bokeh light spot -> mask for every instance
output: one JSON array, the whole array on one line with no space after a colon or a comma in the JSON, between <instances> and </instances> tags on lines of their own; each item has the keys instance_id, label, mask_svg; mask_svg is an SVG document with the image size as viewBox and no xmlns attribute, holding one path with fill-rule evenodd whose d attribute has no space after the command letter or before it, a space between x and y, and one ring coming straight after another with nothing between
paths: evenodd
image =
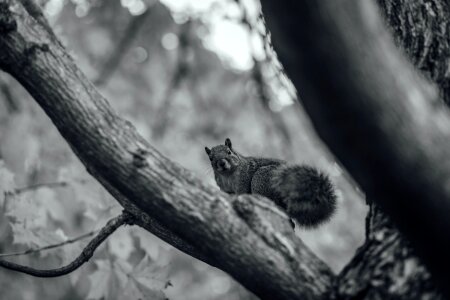
<instances>
[{"instance_id":1,"label":"bokeh light spot","mask_svg":"<svg viewBox=\"0 0 450 300\"><path fill-rule=\"evenodd\" d=\"M139 64L144 62L146 61L148 57L148 53L146 49L142 47L139 46L139 47L134 48L131 54L134 62Z\"/></svg>"},{"instance_id":2,"label":"bokeh light spot","mask_svg":"<svg viewBox=\"0 0 450 300\"><path fill-rule=\"evenodd\" d=\"M177 48L179 44L179 40L178 36L173 33L166 33L162 38L161 42L163 47L167 50L173 50Z\"/></svg>"}]
</instances>

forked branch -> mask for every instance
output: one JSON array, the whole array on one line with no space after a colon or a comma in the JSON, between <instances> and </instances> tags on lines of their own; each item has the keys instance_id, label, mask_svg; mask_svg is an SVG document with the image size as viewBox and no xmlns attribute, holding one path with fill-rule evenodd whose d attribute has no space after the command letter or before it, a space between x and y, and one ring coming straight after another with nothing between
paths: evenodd
<instances>
[{"instance_id":1,"label":"forked branch","mask_svg":"<svg viewBox=\"0 0 450 300\"><path fill-rule=\"evenodd\" d=\"M334 275L328 267L310 251L294 233L286 216L281 217L268 210L250 214L239 205L232 205L236 200L242 203L252 203L256 201L270 201L256 196L241 195L236 199L201 181L190 172L168 159L149 144L130 123L120 118L105 99L86 78L58 41L33 19L17 0L0 0L0 68L8 72L22 84L44 110L88 170L117 200L125 209L136 217L136 223L182 250L208 262L230 274L251 291L262 298L283 299L312 299L324 297L331 286ZM275 207L274 203L268 202L267 206ZM264 224L256 228L250 224Z\"/></svg>"}]
</instances>

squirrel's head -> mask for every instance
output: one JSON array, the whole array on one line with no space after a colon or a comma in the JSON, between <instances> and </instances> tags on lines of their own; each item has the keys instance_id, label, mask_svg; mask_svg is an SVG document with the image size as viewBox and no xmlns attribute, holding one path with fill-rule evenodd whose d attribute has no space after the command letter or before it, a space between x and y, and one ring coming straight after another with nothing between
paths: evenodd
<instances>
[{"instance_id":1,"label":"squirrel's head","mask_svg":"<svg viewBox=\"0 0 450 300\"><path fill-rule=\"evenodd\" d=\"M224 145L220 145L216 146L211 149L205 146L205 150L211 162L214 171L222 175L231 175L236 169L238 165L240 160L239 156L232 148L232 144L230 139L226 138Z\"/></svg>"}]
</instances>

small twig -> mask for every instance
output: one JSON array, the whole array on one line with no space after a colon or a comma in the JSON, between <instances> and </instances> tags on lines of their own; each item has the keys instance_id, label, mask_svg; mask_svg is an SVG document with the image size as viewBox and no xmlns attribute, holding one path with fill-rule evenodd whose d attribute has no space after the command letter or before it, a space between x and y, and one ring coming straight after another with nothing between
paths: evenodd
<instances>
[{"instance_id":1,"label":"small twig","mask_svg":"<svg viewBox=\"0 0 450 300\"><path fill-rule=\"evenodd\" d=\"M28 274L37 277L56 277L65 275L70 273L78 268L90 259L93 255L95 250L99 246L116 230L121 226L125 224L133 224L134 217L127 212L123 212L121 215L110 220L107 223L82 251L82 253L73 261L67 265L59 268L43 270L21 265L0 259L0 266L10 270Z\"/></svg>"},{"instance_id":2,"label":"small twig","mask_svg":"<svg viewBox=\"0 0 450 300\"><path fill-rule=\"evenodd\" d=\"M10 113L15 113L19 111L20 107L18 101L14 96L12 92L12 89L10 81L7 77L2 74L0 74L0 92L3 94L6 106L7 111Z\"/></svg>"},{"instance_id":3,"label":"small twig","mask_svg":"<svg viewBox=\"0 0 450 300\"><path fill-rule=\"evenodd\" d=\"M60 187L65 187L69 185L70 184L64 181L60 181L62 182L55 182L43 183L39 183L23 187L14 189L13 192L15 194L19 194L30 191L45 187L51 188Z\"/></svg>"},{"instance_id":4,"label":"small twig","mask_svg":"<svg viewBox=\"0 0 450 300\"><path fill-rule=\"evenodd\" d=\"M189 37L191 28L191 21L189 20L186 24L181 27L181 31L179 37L179 45L177 52L176 66L171 80L165 91L163 98L163 102L157 110L155 121L152 128L154 135L152 136L156 139L162 138L165 134L168 128L169 121L169 113L174 99L174 95L184 81L188 76L190 72L190 65L187 56L190 45Z\"/></svg>"},{"instance_id":5,"label":"small twig","mask_svg":"<svg viewBox=\"0 0 450 300\"><path fill-rule=\"evenodd\" d=\"M248 43L252 60L254 65L251 74L252 78L257 85L259 96L263 109L269 116L274 126L281 134L283 138L288 145L292 145L292 139L287 125L281 115L275 112L271 109L269 104L272 98L269 91L269 85L262 71L263 63L269 60L260 61L255 55L256 51L255 47L251 39L252 35L256 32L257 34L262 36L262 34L255 30L254 22L251 20L246 8L241 0L234 0L242 12L242 16L238 21L249 30L249 36Z\"/></svg>"},{"instance_id":6,"label":"small twig","mask_svg":"<svg viewBox=\"0 0 450 300\"><path fill-rule=\"evenodd\" d=\"M43 26L47 33L51 35L52 37L56 38L47 20L38 4L33 1L35 0L23 0L19 1L21 2L23 6L30 15L31 17L35 19L36 22Z\"/></svg>"},{"instance_id":7,"label":"small twig","mask_svg":"<svg viewBox=\"0 0 450 300\"><path fill-rule=\"evenodd\" d=\"M99 229L92 231L79 236L59 243L46 246L39 248L30 249L22 251L9 253L0 254L0 258L15 256L26 255L48 250L60 247L77 242L88 237L90 237L100 231L100 229Z\"/></svg>"},{"instance_id":8,"label":"small twig","mask_svg":"<svg viewBox=\"0 0 450 300\"><path fill-rule=\"evenodd\" d=\"M4 198L5 200L3 206L3 210L6 211L6 209L9 197L10 196L18 195L27 192L36 190L40 188L46 187L51 188L61 187L65 187L69 185L69 183L63 181L61 182L40 183L39 183L28 186L17 188L11 191L5 191L4 194Z\"/></svg>"},{"instance_id":9,"label":"small twig","mask_svg":"<svg viewBox=\"0 0 450 300\"><path fill-rule=\"evenodd\" d=\"M98 86L106 85L113 74L120 64L123 58L131 46L141 29L147 19L151 15L151 10L149 7L143 14L133 17L129 23L117 45L114 49L110 56L105 62L100 72L94 82L95 85Z\"/></svg>"}]
</instances>

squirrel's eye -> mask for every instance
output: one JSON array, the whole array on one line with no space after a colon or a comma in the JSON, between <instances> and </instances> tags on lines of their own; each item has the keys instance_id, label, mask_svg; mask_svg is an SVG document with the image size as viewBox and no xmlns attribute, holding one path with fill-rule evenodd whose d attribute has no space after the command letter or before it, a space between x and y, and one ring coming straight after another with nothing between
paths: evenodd
<instances>
[{"instance_id":1,"label":"squirrel's eye","mask_svg":"<svg viewBox=\"0 0 450 300\"><path fill-rule=\"evenodd\" d=\"M233 154L232 153L231 150L228 150L227 153L229 155Z\"/></svg>"}]
</instances>

